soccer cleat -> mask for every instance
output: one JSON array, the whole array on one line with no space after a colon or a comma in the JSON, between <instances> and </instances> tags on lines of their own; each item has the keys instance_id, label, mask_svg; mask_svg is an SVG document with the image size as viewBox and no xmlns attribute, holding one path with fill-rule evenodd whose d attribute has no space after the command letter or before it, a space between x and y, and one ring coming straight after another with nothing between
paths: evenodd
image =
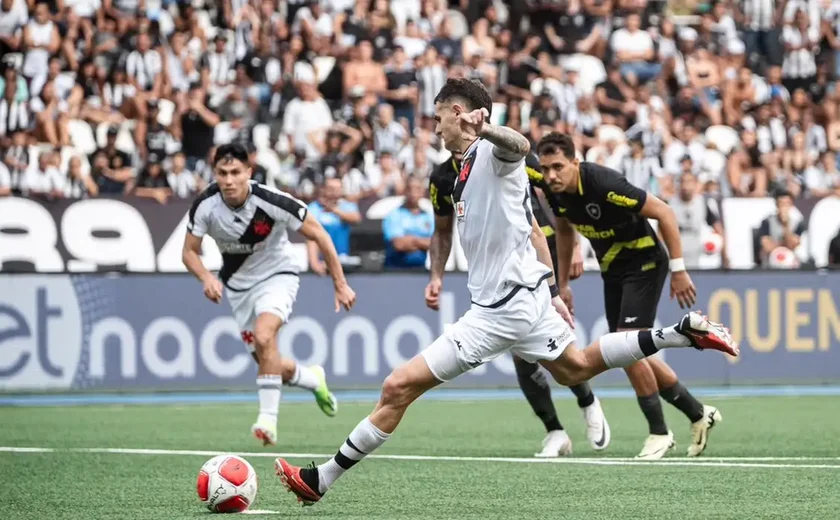
<instances>
[{"instance_id":1,"label":"soccer cleat","mask_svg":"<svg viewBox=\"0 0 840 520\"><path fill-rule=\"evenodd\" d=\"M688 339L693 347L699 350L704 350L708 349L717 350L733 356L739 356L739 346L732 338L729 330L721 324L711 321L700 313L692 311L685 315L680 321L675 328L676 331Z\"/></svg>"},{"instance_id":2,"label":"soccer cleat","mask_svg":"<svg viewBox=\"0 0 840 520\"><path fill-rule=\"evenodd\" d=\"M634 459L638 460L653 461L661 459L667 452L675 447L674 435L669 429L667 435L656 435L652 434L648 436L642 450Z\"/></svg>"},{"instance_id":3,"label":"soccer cleat","mask_svg":"<svg viewBox=\"0 0 840 520\"><path fill-rule=\"evenodd\" d=\"M541 458L554 458L562 456L571 455L572 451L572 442L567 433L563 430L553 430L548 432L542 443L542 451L535 453L534 457Z\"/></svg>"},{"instance_id":4,"label":"soccer cleat","mask_svg":"<svg viewBox=\"0 0 840 520\"><path fill-rule=\"evenodd\" d=\"M603 411L599 400L595 398L593 403L589 406L583 409L584 417L587 428L586 434L591 446L594 450L599 451L606 449L610 442L611 438L611 433L610 428Z\"/></svg>"},{"instance_id":5,"label":"soccer cleat","mask_svg":"<svg viewBox=\"0 0 840 520\"><path fill-rule=\"evenodd\" d=\"M719 411L715 407L704 405L703 410L703 418L691 425L692 444L688 447L687 456L692 457L696 457L701 455L705 449L708 441L709 433L714 426L722 421L722 416Z\"/></svg>"},{"instance_id":6,"label":"soccer cleat","mask_svg":"<svg viewBox=\"0 0 840 520\"><path fill-rule=\"evenodd\" d=\"M280 478L282 485L290 492L296 495L298 501L304 506L309 506L320 500L323 495L319 493L306 483L304 479L305 472L315 471L313 486L317 489L317 468L302 468L290 465L285 459L277 458L274 464L276 473Z\"/></svg>"},{"instance_id":7,"label":"soccer cleat","mask_svg":"<svg viewBox=\"0 0 840 520\"><path fill-rule=\"evenodd\" d=\"M337 413L338 403L333 393L330 392L326 382L325 370L320 366L315 365L309 368L318 378L320 382L319 386L313 391L318 405L322 412L329 417L334 417Z\"/></svg>"},{"instance_id":8,"label":"soccer cleat","mask_svg":"<svg viewBox=\"0 0 840 520\"><path fill-rule=\"evenodd\" d=\"M261 441L264 446L275 445L277 438L277 428L276 421L272 422L259 416L257 422L252 426L251 430L254 437Z\"/></svg>"}]
</instances>

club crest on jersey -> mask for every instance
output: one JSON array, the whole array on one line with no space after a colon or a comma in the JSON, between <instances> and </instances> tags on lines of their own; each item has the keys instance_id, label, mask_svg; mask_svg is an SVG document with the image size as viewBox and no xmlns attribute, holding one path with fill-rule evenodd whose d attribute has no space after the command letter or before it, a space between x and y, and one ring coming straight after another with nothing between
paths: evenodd
<instances>
[{"instance_id":1,"label":"club crest on jersey","mask_svg":"<svg viewBox=\"0 0 840 520\"><path fill-rule=\"evenodd\" d=\"M259 236L264 236L268 235L271 231L272 227L271 223L264 220L258 220L254 222L254 233Z\"/></svg>"},{"instance_id":2,"label":"club crest on jersey","mask_svg":"<svg viewBox=\"0 0 840 520\"><path fill-rule=\"evenodd\" d=\"M457 218L459 222L463 222L465 219L465 201L458 201L455 205L455 213Z\"/></svg>"},{"instance_id":3,"label":"club crest on jersey","mask_svg":"<svg viewBox=\"0 0 840 520\"><path fill-rule=\"evenodd\" d=\"M590 217L596 220L600 219L601 215L601 209L599 205L595 203L588 203L585 208L587 213Z\"/></svg>"}]
</instances>

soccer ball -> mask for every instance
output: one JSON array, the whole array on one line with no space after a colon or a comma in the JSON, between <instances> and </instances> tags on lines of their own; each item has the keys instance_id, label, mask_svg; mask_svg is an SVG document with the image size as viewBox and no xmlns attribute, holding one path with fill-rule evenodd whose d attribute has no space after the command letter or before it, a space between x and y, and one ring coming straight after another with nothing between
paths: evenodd
<instances>
[{"instance_id":1,"label":"soccer ball","mask_svg":"<svg viewBox=\"0 0 840 520\"><path fill-rule=\"evenodd\" d=\"M205 503L209 510L215 513L237 513L245 511L255 500L257 492L257 476L252 466L246 460L234 455L219 455L207 461L200 469L197 480L197 493L201 501Z\"/></svg>"}]
</instances>

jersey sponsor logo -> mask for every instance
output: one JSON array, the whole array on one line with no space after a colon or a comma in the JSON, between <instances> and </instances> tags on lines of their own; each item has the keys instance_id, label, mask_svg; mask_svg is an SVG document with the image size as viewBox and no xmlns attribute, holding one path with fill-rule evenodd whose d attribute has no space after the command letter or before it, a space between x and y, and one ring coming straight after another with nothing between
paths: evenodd
<instances>
[{"instance_id":1,"label":"jersey sponsor logo","mask_svg":"<svg viewBox=\"0 0 840 520\"><path fill-rule=\"evenodd\" d=\"M618 194L614 191L610 191L607 195L607 201L618 206L629 208L633 208L638 204L638 200L622 195Z\"/></svg>"},{"instance_id":2,"label":"jersey sponsor logo","mask_svg":"<svg viewBox=\"0 0 840 520\"><path fill-rule=\"evenodd\" d=\"M634 316L635 317L626 317L625 319L625 323L631 324L629 323L634 323L638 318Z\"/></svg>"},{"instance_id":3,"label":"jersey sponsor logo","mask_svg":"<svg viewBox=\"0 0 840 520\"><path fill-rule=\"evenodd\" d=\"M224 254L251 254L265 247L265 243L252 244L227 241L217 241L216 243L220 252Z\"/></svg>"},{"instance_id":4,"label":"jersey sponsor logo","mask_svg":"<svg viewBox=\"0 0 840 520\"><path fill-rule=\"evenodd\" d=\"M588 239L606 239L611 238L615 236L615 229L612 228L604 230L597 230L594 226L590 225L574 225L575 229L583 236Z\"/></svg>"},{"instance_id":5,"label":"jersey sponsor logo","mask_svg":"<svg viewBox=\"0 0 840 520\"><path fill-rule=\"evenodd\" d=\"M595 203L588 203L585 208L588 215L592 218L596 220L600 219L601 215L601 209L599 205Z\"/></svg>"}]
</instances>

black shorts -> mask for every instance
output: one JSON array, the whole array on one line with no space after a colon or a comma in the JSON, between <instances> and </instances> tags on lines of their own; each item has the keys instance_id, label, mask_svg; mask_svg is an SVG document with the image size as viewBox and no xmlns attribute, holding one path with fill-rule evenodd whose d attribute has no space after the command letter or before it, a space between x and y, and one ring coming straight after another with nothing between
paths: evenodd
<instances>
[{"instance_id":1,"label":"black shorts","mask_svg":"<svg viewBox=\"0 0 840 520\"><path fill-rule=\"evenodd\" d=\"M610 332L614 332L620 329L636 329L653 328L658 304L669 270L667 260L659 260L655 268L648 271L628 274L615 280L604 280L604 295L606 316Z\"/></svg>"}]
</instances>

